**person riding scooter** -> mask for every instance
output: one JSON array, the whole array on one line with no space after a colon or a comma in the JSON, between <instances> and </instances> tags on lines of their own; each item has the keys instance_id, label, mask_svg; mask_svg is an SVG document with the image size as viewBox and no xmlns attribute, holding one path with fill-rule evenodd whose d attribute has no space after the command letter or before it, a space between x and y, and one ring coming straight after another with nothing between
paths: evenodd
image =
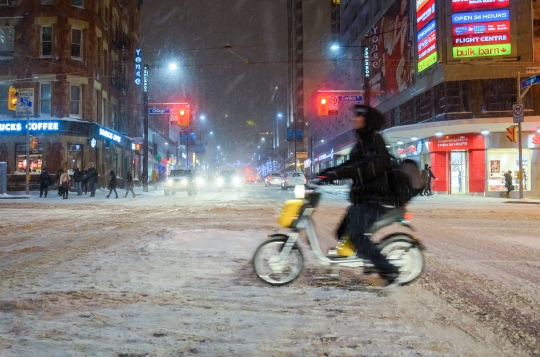
<instances>
[{"instance_id":1,"label":"person riding scooter","mask_svg":"<svg viewBox=\"0 0 540 357\"><path fill-rule=\"evenodd\" d=\"M389 262L381 253L377 246L364 233L388 211L383 205L383 200L390 195L386 173L390 169L392 156L388 151L382 137L378 134L384 123L384 117L372 107L363 105L355 105L353 109L354 117L351 122L358 141L350 153L350 159L341 165L324 170L320 175L328 180L353 179L350 194L351 205L348 209L343 221L338 230L338 235L347 232L356 249L357 253L362 254L372 262L380 275L391 283L399 274L398 268Z\"/></svg>"}]
</instances>

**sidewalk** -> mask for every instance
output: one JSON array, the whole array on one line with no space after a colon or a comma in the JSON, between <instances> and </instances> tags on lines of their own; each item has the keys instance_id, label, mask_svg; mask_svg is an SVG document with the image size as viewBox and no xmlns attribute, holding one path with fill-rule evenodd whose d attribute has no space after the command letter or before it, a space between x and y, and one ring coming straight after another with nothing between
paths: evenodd
<instances>
[{"instance_id":1,"label":"sidewalk","mask_svg":"<svg viewBox=\"0 0 540 357\"><path fill-rule=\"evenodd\" d=\"M26 195L25 191L10 191L0 196L0 200L4 199L7 200L17 200L36 199L40 199L39 195L40 191L38 190L32 190L29 195ZM149 192L143 192L142 186L140 187L135 187L134 191L137 197L143 197L163 195L163 189L161 188L156 189L152 186L148 187ZM81 199L90 198L90 192L88 191L86 195L78 196L75 190L69 192L68 200L73 199L79 200ZM96 199L105 198L109 191L108 189L102 188L96 189ZM49 190L46 200L53 199L62 199L62 197L57 195L57 189ZM122 188L117 188L118 196L123 198L126 190ZM130 192L127 198L132 198ZM114 197L114 191L112 197Z\"/></svg>"},{"instance_id":2,"label":"sidewalk","mask_svg":"<svg viewBox=\"0 0 540 357\"><path fill-rule=\"evenodd\" d=\"M495 197L477 196L468 194L462 195L435 194L432 196L427 197L423 196L416 196L412 202L429 202L430 200L439 203L447 202L450 203L456 202L465 203L477 203L482 202L486 203L490 202L497 203L526 204L540 204L540 199L536 198L526 198L522 199L510 198L501 198ZM348 185L326 185L322 186L323 192L336 195L348 195L350 188Z\"/></svg>"}]
</instances>

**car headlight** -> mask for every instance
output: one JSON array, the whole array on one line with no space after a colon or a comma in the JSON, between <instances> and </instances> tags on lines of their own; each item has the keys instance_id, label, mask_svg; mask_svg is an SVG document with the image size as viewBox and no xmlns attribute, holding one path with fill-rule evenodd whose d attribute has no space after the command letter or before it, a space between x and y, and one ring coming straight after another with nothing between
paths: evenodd
<instances>
[{"instance_id":1,"label":"car headlight","mask_svg":"<svg viewBox=\"0 0 540 357\"><path fill-rule=\"evenodd\" d=\"M240 178L236 177L233 178L233 183L237 185L240 184Z\"/></svg>"},{"instance_id":2,"label":"car headlight","mask_svg":"<svg viewBox=\"0 0 540 357\"><path fill-rule=\"evenodd\" d=\"M168 181L167 181L169 185L172 184L173 184L173 180L172 179L168 179Z\"/></svg>"},{"instance_id":3,"label":"car headlight","mask_svg":"<svg viewBox=\"0 0 540 357\"><path fill-rule=\"evenodd\" d=\"M224 181L223 178L218 178L217 183L219 184L217 185L222 185Z\"/></svg>"},{"instance_id":4,"label":"car headlight","mask_svg":"<svg viewBox=\"0 0 540 357\"><path fill-rule=\"evenodd\" d=\"M188 180L186 179L182 179L181 183L183 184L181 185L187 185L188 184Z\"/></svg>"},{"instance_id":5,"label":"car headlight","mask_svg":"<svg viewBox=\"0 0 540 357\"><path fill-rule=\"evenodd\" d=\"M199 185L203 185L204 183L204 179L200 177L196 178L196 183Z\"/></svg>"}]
</instances>

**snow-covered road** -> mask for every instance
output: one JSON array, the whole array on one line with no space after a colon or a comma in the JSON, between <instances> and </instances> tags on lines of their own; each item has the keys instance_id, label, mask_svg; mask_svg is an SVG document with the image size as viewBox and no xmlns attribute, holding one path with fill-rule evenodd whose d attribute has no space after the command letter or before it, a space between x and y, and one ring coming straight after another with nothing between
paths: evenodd
<instances>
[{"instance_id":1,"label":"snow-covered road","mask_svg":"<svg viewBox=\"0 0 540 357\"><path fill-rule=\"evenodd\" d=\"M502 200L486 198L439 196L420 198L410 205L414 225L428 250L425 274L414 284L381 296L368 287L381 283L375 276L363 276L360 271L343 270L341 282L324 278L326 271L314 262L306 246L303 251L308 263L303 275L291 285L278 288L267 286L255 278L250 263L255 247L278 228L274 218L281 204L293 194L255 184L241 192L208 190L192 197L181 194L167 197L155 192L130 199L89 198L9 200L0 200L0 356L373 356L378 355L513 356L540 355L540 273L540 231L538 224L540 205L506 203ZM332 233L347 203L339 193L325 196L315 217L324 250L335 244Z\"/></svg>"}]
</instances>

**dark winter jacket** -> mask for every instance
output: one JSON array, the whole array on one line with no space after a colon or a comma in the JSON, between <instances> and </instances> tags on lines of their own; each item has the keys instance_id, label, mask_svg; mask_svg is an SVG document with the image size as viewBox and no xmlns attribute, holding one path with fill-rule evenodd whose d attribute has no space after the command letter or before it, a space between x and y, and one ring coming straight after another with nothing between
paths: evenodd
<instances>
[{"instance_id":1,"label":"dark winter jacket","mask_svg":"<svg viewBox=\"0 0 540 357\"><path fill-rule=\"evenodd\" d=\"M505 174L504 172L505 186L506 187L510 187L512 184L512 177L510 173L506 172Z\"/></svg>"},{"instance_id":2,"label":"dark winter jacket","mask_svg":"<svg viewBox=\"0 0 540 357\"><path fill-rule=\"evenodd\" d=\"M424 168L426 169L422 170L422 177L424 184L428 184L431 183L431 179L434 178L436 179L430 168Z\"/></svg>"},{"instance_id":3,"label":"dark winter jacket","mask_svg":"<svg viewBox=\"0 0 540 357\"><path fill-rule=\"evenodd\" d=\"M39 182L40 187L48 187L50 184L50 178L49 173L45 170L43 170L39 177L38 184Z\"/></svg>"},{"instance_id":4,"label":"dark winter jacket","mask_svg":"<svg viewBox=\"0 0 540 357\"><path fill-rule=\"evenodd\" d=\"M74 170L73 177L74 182L81 182L82 180L82 175L81 171L77 168Z\"/></svg>"},{"instance_id":5,"label":"dark winter jacket","mask_svg":"<svg viewBox=\"0 0 540 357\"><path fill-rule=\"evenodd\" d=\"M115 189L116 187L116 176L113 171L112 173L111 171L108 185L109 189Z\"/></svg>"},{"instance_id":6,"label":"dark winter jacket","mask_svg":"<svg viewBox=\"0 0 540 357\"><path fill-rule=\"evenodd\" d=\"M391 156L382 137L376 132L372 130L356 130L358 140L350 154L350 159L341 165L332 168L325 171L330 179L352 179L352 184L350 194L350 200L352 204L357 204L366 201L379 201L383 200L389 196L389 188L387 178L387 173L391 166Z\"/></svg>"},{"instance_id":7,"label":"dark winter jacket","mask_svg":"<svg viewBox=\"0 0 540 357\"><path fill-rule=\"evenodd\" d=\"M89 168L87 171L86 175L87 177L86 181L89 183L93 182L97 182L98 178L98 174L96 169L94 168Z\"/></svg>"}]
</instances>

